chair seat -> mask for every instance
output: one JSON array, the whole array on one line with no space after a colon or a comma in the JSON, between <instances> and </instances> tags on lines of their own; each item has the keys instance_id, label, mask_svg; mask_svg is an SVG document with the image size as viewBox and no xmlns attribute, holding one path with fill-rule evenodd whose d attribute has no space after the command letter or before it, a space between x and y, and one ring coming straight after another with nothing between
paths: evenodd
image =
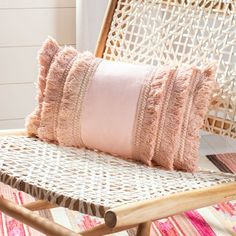
<instances>
[{"instance_id":1,"label":"chair seat","mask_svg":"<svg viewBox=\"0 0 236 236\"><path fill-rule=\"evenodd\" d=\"M52 203L88 214L100 217L103 217L105 211L113 207L128 203L167 195L180 192L212 186L219 184L236 181L235 175L218 172L203 171L195 173L189 173L163 170L155 167L148 167L144 165L102 153L83 149L64 147L60 147L54 144L49 144L34 138L30 138L22 136L8 136L0 138L0 181L12 187L30 194L36 198L50 201Z\"/></svg>"}]
</instances>

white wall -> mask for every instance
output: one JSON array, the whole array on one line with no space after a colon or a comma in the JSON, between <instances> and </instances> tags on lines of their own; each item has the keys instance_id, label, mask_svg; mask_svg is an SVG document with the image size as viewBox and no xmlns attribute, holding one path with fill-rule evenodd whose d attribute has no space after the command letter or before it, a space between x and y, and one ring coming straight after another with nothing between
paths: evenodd
<instances>
[{"instance_id":1,"label":"white wall","mask_svg":"<svg viewBox=\"0 0 236 236\"><path fill-rule=\"evenodd\" d=\"M59 41L60 45L68 44L75 45L75 12L76 0L0 0L0 128L18 128L23 127L25 116L33 110L36 101L35 98L36 93L35 84L37 80L38 67L37 62L37 52L42 42L50 35Z\"/></svg>"},{"instance_id":2,"label":"white wall","mask_svg":"<svg viewBox=\"0 0 236 236\"><path fill-rule=\"evenodd\" d=\"M76 41L77 49L81 51L83 51L87 50L93 52L94 52L95 47L98 37L102 23L105 12L108 2L108 0L77 0L76 5L77 5L76 14Z\"/></svg>"}]
</instances>

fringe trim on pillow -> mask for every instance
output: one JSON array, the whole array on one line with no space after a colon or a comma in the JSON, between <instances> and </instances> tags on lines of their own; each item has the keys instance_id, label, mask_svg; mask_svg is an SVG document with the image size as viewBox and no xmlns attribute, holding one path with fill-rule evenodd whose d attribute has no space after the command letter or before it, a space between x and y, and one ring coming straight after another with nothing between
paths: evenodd
<instances>
[{"instance_id":1,"label":"fringe trim on pillow","mask_svg":"<svg viewBox=\"0 0 236 236\"><path fill-rule=\"evenodd\" d=\"M175 164L175 168L186 171L193 172L197 170L199 155L200 138L199 131L202 126L204 122L204 118L208 110L208 108L211 98L212 93L216 85L215 77L216 77L216 65L210 65L204 69L200 73L199 71L200 76L199 81L197 84L195 92L193 99L192 111L191 111L187 128L186 136L184 140L184 145L183 152L176 160Z\"/></svg>"},{"instance_id":2,"label":"fringe trim on pillow","mask_svg":"<svg viewBox=\"0 0 236 236\"><path fill-rule=\"evenodd\" d=\"M157 130L160 117L161 109L162 103L163 105L164 94L166 90L168 82L172 77L164 72L166 71L160 71L155 69L151 77L146 78L151 81L148 82L146 81L140 95L140 100L138 106L138 108L135 131L136 132L135 137L134 149L133 154L133 158L140 160L151 166L151 161L153 157L154 153L155 143Z\"/></svg>"},{"instance_id":3,"label":"fringe trim on pillow","mask_svg":"<svg viewBox=\"0 0 236 236\"><path fill-rule=\"evenodd\" d=\"M183 121L182 123L178 150L175 156L174 161L174 165L175 169L177 164L182 162L184 151L185 141L187 137L187 133L188 125L190 121L190 118L193 107L193 102L196 89L196 87L200 79L200 72L197 68L193 67L192 68L192 82L190 86L190 92L187 99L188 99L186 105L183 117ZM185 165L188 165L188 163L185 163Z\"/></svg>"},{"instance_id":4,"label":"fringe trim on pillow","mask_svg":"<svg viewBox=\"0 0 236 236\"><path fill-rule=\"evenodd\" d=\"M40 67L39 70L38 86L37 84L38 90L37 97L38 105L34 111L26 118L26 126L27 134L30 136L37 136L38 134L38 129L40 125L42 106L42 105L44 98L44 93L46 85L46 78L50 67L57 54L60 49L60 48L57 42L53 39L49 37L43 44L39 52L38 59Z\"/></svg>"},{"instance_id":5,"label":"fringe trim on pillow","mask_svg":"<svg viewBox=\"0 0 236 236\"><path fill-rule=\"evenodd\" d=\"M79 57L75 62L68 76L65 84L63 96L60 109L57 131L59 144L66 146L75 146L80 147L84 145L81 139L80 130L80 119L83 100L90 80L93 75L95 69L98 64L99 59L95 58L91 53L86 52Z\"/></svg>"},{"instance_id":6,"label":"fringe trim on pillow","mask_svg":"<svg viewBox=\"0 0 236 236\"><path fill-rule=\"evenodd\" d=\"M172 91L176 75L176 72L177 68L175 65L175 67L171 69L172 68L167 67L165 72L167 75L167 76L169 79L167 83L167 87L163 95L163 99L161 104L159 116L158 121L158 127L156 132L156 136L155 143L154 152L152 160L155 165L159 165L160 166L162 162L165 162L162 159L167 157L158 156L160 155L155 155L156 150L160 150L159 149L161 142L162 136L164 132L164 127L165 119L167 111L169 104Z\"/></svg>"},{"instance_id":7,"label":"fringe trim on pillow","mask_svg":"<svg viewBox=\"0 0 236 236\"><path fill-rule=\"evenodd\" d=\"M177 72L175 78L174 85L173 87L169 104L165 118L165 122L163 128L164 131L162 136L160 145L158 149L155 149L155 155L158 159L158 165L173 171L174 165L174 159L179 147L179 143L180 135L183 119L185 109L190 89L191 82L192 76L192 69L187 69L181 70L181 67Z\"/></svg>"},{"instance_id":8,"label":"fringe trim on pillow","mask_svg":"<svg viewBox=\"0 0 236 236\"><path fill-rule=\"evenodd\" d=\"M65 47L59 54L52 65L50 69L48 74L46 87L45 92L45 98L43 102L41 120L40 126L38 130L38 135L40 139L47 141L57 141L57 136L55 132L57 124L58 115L61 99L63 92L64 83L70 69L73 63L74 58L76 57L77 53L76 49L69 47Z\"/></svg>"}]
</instances>

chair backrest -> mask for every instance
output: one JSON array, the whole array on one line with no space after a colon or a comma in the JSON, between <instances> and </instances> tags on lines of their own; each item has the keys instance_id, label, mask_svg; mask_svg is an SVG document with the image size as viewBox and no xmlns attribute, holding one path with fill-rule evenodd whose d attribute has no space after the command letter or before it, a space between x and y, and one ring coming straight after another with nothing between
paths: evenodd
<instances>
[{"instance_id":1,"label":"chair backrest","mask_svg":"<svg viewBox=\"0 0 236 236\"><path fill-rule=\"evenodd\" d=\"M172 62L179 64L187 63L190 64L194 63L200 66L213 61L217 62L217 79L219 87L214 93L207 117L206 116L204 128L209 131L220 134L236 137L236 0L110 0L107 12L97 45L96 56L111 60L116 60L134 63L141 63L157 65Z\"/></svg>"}]
</instances>

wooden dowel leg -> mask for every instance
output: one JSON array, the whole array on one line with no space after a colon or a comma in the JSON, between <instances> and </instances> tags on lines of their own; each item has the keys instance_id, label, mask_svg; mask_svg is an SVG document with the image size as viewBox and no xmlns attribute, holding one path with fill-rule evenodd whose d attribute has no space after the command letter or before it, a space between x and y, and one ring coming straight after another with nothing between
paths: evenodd
<instances>
[{"instance_id":1,"label":"wooden dowel leg","mask_svg":"<svg viewBox=\"0 0 236 236\"><path fill-rule=\"evenodd\" d=\"M148 222L142 223L138 225L137 234L135 235L140 236L150 236L151 223L153 222L150 221Z\"/></svg>"},{"instance_id":2,"label":"wooden dowel leg","mask_svg":"<svg viewBox=\"0 0 236 236\"><path fill-rule=\"evenodd\" d=\"M37 211L41 210L54 208L58 207L57 205L49 203L48 201L42 200L36 200L38 201L27 203L29 204L25 204L22 206L32 211Z\"/></svg>"},{"instance_id":3,"label":"wooden dowel leg","mask_svg":"<svg viewBox=\"0 0 236 236\"><path fill-rule=\"evenodd\" d=\"M0 198L0 211L13 218L20 221L21 222L28 225L41 232L47 235L48 236L78 236L80 235L60 225L40 216L37 214L27 209L1 197Z\"/></svg>"},{"instance_id":4,"label":"wooden dowel leg","mask_svg":"<svg viewBox=\"0 0 236 236\"><path fill-rule=\"evenodd\" d=\"M85 236L100 236L109 234L109 235L114 233L119 232L130 229L136 227L136 225L128 226L119 227L115 228L111 228L109 227L105 224L101 224L95 227L85 231L80 232L79 231L80 235Z\"/></svg>"}]
</instances>

